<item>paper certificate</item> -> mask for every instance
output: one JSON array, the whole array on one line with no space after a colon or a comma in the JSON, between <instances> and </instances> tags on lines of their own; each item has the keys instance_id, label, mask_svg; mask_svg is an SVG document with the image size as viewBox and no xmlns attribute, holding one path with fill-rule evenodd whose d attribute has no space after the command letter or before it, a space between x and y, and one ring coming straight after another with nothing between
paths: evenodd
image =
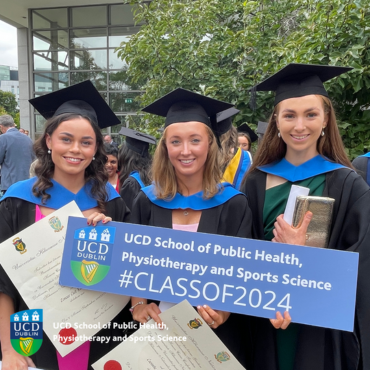
<instances>
[{"instance_id":1,"label":"paper certificate","mask_svg":"<svg viewBox=\"0 0 370 370\"><path fill-rule=\"evenodd\" d=\"M185 300L159 315L164 323L164 327L162 331L152 319L146 324L141 325L140 329L93 365L94 370L117 369L142 370L153 369L172 370L195 369L207 369L240 370L244 369L236 359L192 306Z\"/></svg>"},{"instance_id":2,"label":"paper certificate","mask_svg":"<svg viewBox=\"0 0 370 370\"><path fill-rule=\"evenodd\" d=\"M66 287L59 285L59 278L67 224L69 216L84 217L74 201L65 206L7 240L0 245L0 255L6 256L1 263L4 269L22 296L29 309L43 309L44 322L43 324L44 330L60 354L64 356L71 352L100 330L122 310L129 300L129 297Z\"/></svg>"}]
</instances>

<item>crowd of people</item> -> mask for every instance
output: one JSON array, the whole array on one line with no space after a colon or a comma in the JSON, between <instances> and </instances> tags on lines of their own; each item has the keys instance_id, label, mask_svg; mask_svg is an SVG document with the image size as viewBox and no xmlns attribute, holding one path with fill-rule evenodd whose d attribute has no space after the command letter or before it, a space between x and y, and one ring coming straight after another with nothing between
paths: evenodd
<instances>
[{"instance_id":1,"label":"crowd of people","mask_svg":"<svg viewBox=\"0 0 370 370\"><path fill-rule=\"evenodd\" d=\"M89 81L29 101L47 120L44 133L33 146L35 156L34 177L28 179L28 173L33 157L19 152L32 146L28 137L19 133L5 118L0 117L0 128L7 133L0 136L0 158L7 157L12 147L17 147L17 154L2 163L1 189L5 191L0 204L0 243L74 199L89 223L116 221L194 232L199 232L297 245L306 245L308 226L313 216L311 212L307 212L301 225L295 229L284 220L283 213L293 184L309 188L311 195L335 199L328 248L359 253L359 267L354 332L346 332L295 323L289 312L278 312L272 320L216 310L202 302L196 308L204 321L209 325L239 361L247 370L370 370L370 300L369 287L370 255L367 243L370 237L370 190L367 182L368 155L364 155L357 170L347 157L340 135L333 106L323 83L349 70L349 68L291 64L255 87L254 91L275 91L275 105L268 122L259 122L257 135L246 123L237 129L232 125L232 119L239 111L231 104L179 88L158 99L142 110L147 113L164 117L164 130L152 157L149 145L156 145L155 137L124 127L119 133L127 138L119 148L108 134L104 139L100 130L120 122ZM11 346L9 316L28 307L0 265L0 339L3 370L26 370L28 365L53 370L74 369L58 353L49 339L45 338L40 350L30 358L19 355ZM143 297L132 297L130 302L112 321L121 323L135 320L143 324L152 319L161 324L160 313L171 307L172 303L151 301ZM88 342L65 357L78 355L87 359L77 370L92 369L91 365L119 343ZM14 171L9 164L21 157L21 161L12 164L25 166L22 179L7 181ZM112 326L103 333L108 336L119 335ZM252 160L251 145L258 140L258 148ZM20 135L24 136L25 144L19 145ZM1 154L6 145L5 155Z\"/></svg>"}]
</instances>

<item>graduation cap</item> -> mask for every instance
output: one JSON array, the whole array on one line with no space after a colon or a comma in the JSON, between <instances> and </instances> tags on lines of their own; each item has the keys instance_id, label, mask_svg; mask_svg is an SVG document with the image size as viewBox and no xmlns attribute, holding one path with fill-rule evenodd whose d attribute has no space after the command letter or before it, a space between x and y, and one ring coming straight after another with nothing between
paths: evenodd
<instances>
[{"instance_id":1,"label":"graduation cap","mask_svg":"<svg viewBox=\"0 0 370 370\"><path fill-rule=\"evenodd\" d=\"M229 131L232 125L232 117L233 117L241 111L233 107L221 112L216 115L217 125L217 133L219 136Z\"/></svg>"},{"instance_id":2,"label":"graduation cap","mask_svg":"<svg viewBox=\"0 0 370 370\"><path fill-rule=\"evenodd\" d=\"M257 132L258 135L262 135L262 136L264 135L266 131L268 126L268 122L266 122L258 121Z\"/></svg>"},{"instance_id":3,"label":"graduation cap","mask_svg":"<svg viewBox=\"0 0 370 370\"><path fill-rule=\"evenodd\" d=\"M257 91L276 91L275 102L275 106L282 101L291 98L300 97L313 94L321 95L328 97L328 94L324 87L323 83L331 79L349 71L353 68L349 67L344 67L320 65L301 64L291 63L286 66L276 73L262 82L256 85L252 89L252 95ZM252 96L251 101L253 104L254 99Z\"/></svg>"},{"instance_id":4,"label":"graduation cap","mask_svg":"<svg viewBox=\"0 0 370 370\"><path fill-rule=\"evenodd\" d=\"M192 92L182 88L177 88L171 92L142 109L142 111L164 117L166 117L165 123L165 127L167 127L171 124L181 122L197 121L205 124L212 129L216 136L219 136L216 115L219 113L234 106L234 105L221 101Z\"/></svg>"},{"instance_id":5,"label":"graduation cap","mask_svg":"<svg viewBox=\"0 0 370 370\"><path fill-rule=\"evenodd\" d=\"M28 100L40 114L46 119L66 113L74 113L86 116L93 122L98 125L101 129L122 123L113 112L109 106L101 96L90 80L88 80L77 84L36 98Z\"/></svg>"},{"instance_id":6,"label":"graduation cap","mask_svg":"<svg viewBox=\"0 0 370 370\"><path fill-rule=\"evenodd\" d=\"M252 143L255 142L258 138L258 137L254 131L245 123L243 124L237 128L237 129L239 133L244 133L248 135Z\"/></svg>"},{"instance_id":7,"label":"graduation cap","mask_svg":"<svg viewBox=\"0 0 370 370\"><path fill-rule=\"evenodd\" d=\"M148 155L149 144L156 144L156 140L153 136L139 132L135 130L124 127L123 126L119 132L119 134L126 136L126 144L128 148L134 151L144 157Z\"/></svg>"}]
</instances>

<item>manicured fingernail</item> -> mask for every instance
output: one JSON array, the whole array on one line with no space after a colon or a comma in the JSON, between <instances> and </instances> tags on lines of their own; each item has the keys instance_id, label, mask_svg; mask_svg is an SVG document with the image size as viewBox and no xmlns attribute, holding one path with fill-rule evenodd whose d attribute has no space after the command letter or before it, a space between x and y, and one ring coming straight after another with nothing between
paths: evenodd
<instances>
[{"instance_id":1,"label":"manicured fingernail","mask_svg":"<svg viewBox=\"0 0 370 370\"><path fill-rule=\"evenodd\" d=\"M200 309L201 307L202 306L197 306L197 309Z\"/></svg>"},{"instance_id":2,"label":"manicured fingernail","mask_svg":"<svg viewBox=\"0 0 370 370\"><path fill-rule=\"evenodd\" d=\"M207 308L207 305L202 306L205 308Z\"/></svg>"},{"instance_id":3,"label":"manicured fingernail","mask_svg":"<svg viewBox=\"0 0 370 370\"><path fill-rule=\"evenodd\" d=\"M105 223L107 221L104 220L101 222Z\"/></svg>"},{"instance_id":4,"label":"manicured fingernail","mask_svg":"<svg viewBox=\"0 0 370 370\"><path fill-rule=\"evenodd\" d=\"M87 224L90 225L90 223L91 222L87 221Z\"/></svg>"}]
</instances>

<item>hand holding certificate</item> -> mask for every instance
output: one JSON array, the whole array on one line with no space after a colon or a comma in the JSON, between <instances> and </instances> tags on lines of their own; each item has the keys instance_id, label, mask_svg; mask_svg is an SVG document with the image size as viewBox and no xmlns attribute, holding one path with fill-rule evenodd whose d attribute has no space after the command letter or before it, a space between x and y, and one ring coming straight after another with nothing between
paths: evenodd
<instances>
[{"instance_id":1,"label":"hand holding certificate","mask_svg":"<svg viewBox=\"0 0 370 370\"><path fill-rule=\"evenodd\" d=\"M68 216L84 217L75 203L72 202L7 240L0 245L0 254L7 256L1 260L2 266L30 309L44 309L44 330L62 356L66 355L82 344L92 336L102 329L102 327L116 316L128 302L129 298L99 292L95 292L62 286L58 284ZM66 329L67 322L71 327Z\"/></svg>"},{"instance_id":2,"label":"hand holding certificate","mask_svg":"<svg viewBox=\"0 0 370 370\"><path fill-rule=\"evenodd\" d=\"M152 319L135 333L93 365L94 370L103 370L107 368L118 369L145 370L150 369L176 370L185 369L216 369L222 365L222 369L237 370L244 369L231 353L187 301L183 301L160 315L163 324L163 329L159 328Z\"/></svg>"}]
</instances>

